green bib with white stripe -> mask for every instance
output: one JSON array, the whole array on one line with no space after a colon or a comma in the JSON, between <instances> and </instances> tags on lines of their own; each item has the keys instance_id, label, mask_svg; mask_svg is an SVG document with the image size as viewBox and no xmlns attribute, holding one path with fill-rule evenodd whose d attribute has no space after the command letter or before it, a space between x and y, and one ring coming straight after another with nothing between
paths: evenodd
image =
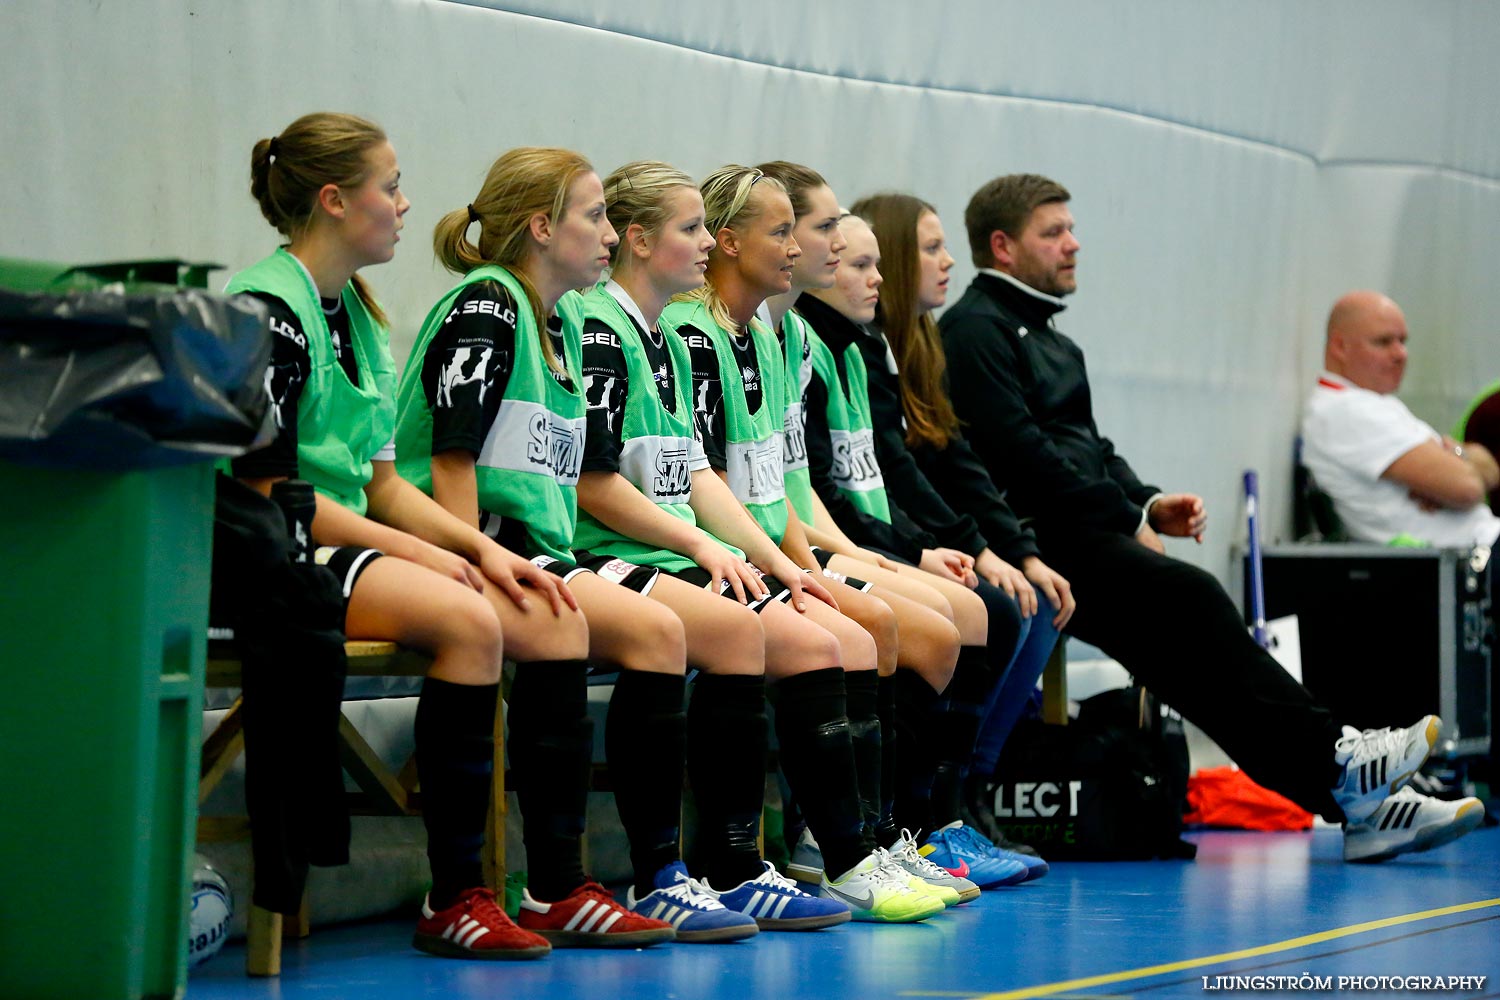
<instances>
[{"instance_id":1,"label":"green bib with white stripe","mask_svg":"<svg viewBox=\"0 0 1500 1000\"><path fill-rule=\"evenodd\" d=\"M584 315L608 326L618 339L625 359L628 384L621 430L619 473L654 503L685 523L696 525L696 517L689 503L691 495L690 457L693 441L693 412L689 402L692 382L690 357L685 343L675 333L662 333L670 359L675 397L675 414L662 405L637 324L602 283L584 295ZM619 533L580 509L575 544L579 549L616 556L630 562L674 572L695 566L693 560L678 553L654 547ZM726 549L743 558L739 550L725 544Z\"/></svg>"},{"instance_id":2,"label":"green bib with white stripe","mask_svg":"<svg viewBox=\"0 0 1500 1000\"><path fill-rule=\"evenodd\" d=\"M670 303L663 312L659 325L663 330L674 333L684 326L692 326L709 338L717 359L722 389L725 424L726 473L729 487L753 517L779 547L788 522L782 441L785 401L780 347L774 334L761 321L752 319L748 332L754 343L762 389L761 407L753 416L749 411L742 378L731 343L731 334L719 327L705 304L696 300Z\"/></svg>"},{"instance_id":3,"label":"green bib with white stripe","mask_svg":"<svg viewBox=\"0 0 1500 1000\"><path fill-rule=\"evenodd\" d=\"M831 438L832 462L831 474L837 488L858 509L886 523L891 523L890 508L875 450L865 365L857 344L849 344L844 353L844 363L848 378L847 389L839 376L835 357L825 342L809 327L808 331L812 354L812 365L827 388L826 420Z\"/></svg>"},{"instance_id":4,"label":"green bib with white stripe","mask_svg":"<svg viewBox=\"0 0 1500 1000\"><path fill-rule=\"evenodd\" d=\"M811 484L805 437L806 419L804 400L813 372L812 358L806 357L811 329L804 319L793 310L787 310L781 322L785 373L786 397L783 433L784 484L788 501L804 523L810 524L814 522L813 489Z\"/></svg>"},{"instance_id":5,"label":"green bib with white stripe","mask_svg":"<svg viewBox=\"0 0 1500 1000\"><path fill-rule=\"evenodd\" d=\"M337 359L317 288L303 265L283 247L230 279L225 293L262 292L281 298L299 319L309 355L310 371L297 408L298 476L345 507L363 515L368 507L364 489L372 477L372 457L390 441L395 425L395 366L389 350L388 331L374 320L350 282L341 291L342 308L347 309L360 386L352 384Z\"/></svg>"},{"instance_id":6,"label":"green bib with white stripe","mask_svg":"<svg viewBox=\"0 0 1500 1000\"><path fill-rule=\"evenodd\" d=\"M573 384L572 392L561 384L547 365L528 298L521 283L505 268L490 264L471 271L431 309L409 357L397 393L397 469L404 477L430 495L433 417L421 380L423 360L432 341L449 317L457 299L470 284L493 280L506 288L516 306L515 341L512 368L499 409L474 462L479 508L490 514L489 534L499 534L494 517L524 522L533 552L569 561L576 522L576 486L581 467L585 428L585 404L581 389L580 340L582 313L580 295L570 292L557 303L556 312L563 319L564 363Z\"/></svg>"}]
</instances>

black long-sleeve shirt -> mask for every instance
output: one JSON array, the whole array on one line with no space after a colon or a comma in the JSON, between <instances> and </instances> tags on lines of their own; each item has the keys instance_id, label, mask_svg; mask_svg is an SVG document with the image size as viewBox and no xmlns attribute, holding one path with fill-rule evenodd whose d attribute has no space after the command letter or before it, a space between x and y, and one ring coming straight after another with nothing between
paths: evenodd
<instances>
[{"instance_id":1,"label":"black long-sleeve shirt","mask_svg":"<svg viewBox=\"0 0 1500 1000\"><path fill-rule=\"evenodd\" d=\"M941 318L952 400L967 428L975 453L1021 515L1036 518L1039 524L1063 529L1085 525L1133 535L1141 524L1142 506L1159 490L1142 482L1095 425L1083 352L1071 339L1052 328L1052 318L1064 305L994 275L980 273L960 299Z\"/></svg>"}]
</instances>

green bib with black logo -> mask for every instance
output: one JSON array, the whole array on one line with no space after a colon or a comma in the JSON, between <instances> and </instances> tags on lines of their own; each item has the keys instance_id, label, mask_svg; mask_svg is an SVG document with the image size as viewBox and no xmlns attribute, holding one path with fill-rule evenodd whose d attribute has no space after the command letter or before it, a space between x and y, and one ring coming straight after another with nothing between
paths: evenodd
<instances>
[{"instance_id":1,"label":"green bib with black logo","mask_svg":"<svg viewBox=\"0 0 1500 1000\"><path fill-rule=\"evenodd\" d=\"M785 533L788 520L784 482L783 435L785 401L780 348L774 333L761 322L753 318L748 329L755 348L763 397L757 414L750 413L730 333L720 328L704 303L696 301L671 302L662 313L660 328L675 334L682 326L691 326L708 338L716 356L720 375L725 422L726 474L730 488L756 521L779 546Z\"/></svg>"},{"instance_id":2,"label":"green bib with black logo","mask_svg":"<svg viewBox=\"0 0 1500 1000\"><path fill-rule=\"evenodd\" d=\"M693 443L693 413L688 401L692 383L690 358L685 343L674 333L662 333L670 359L675 397L675 413L663 407L637 324L602 283L584 295L584 316L605 324L618 339L625 359L628 382L621 431L619 472L647 498L680 520L696 526L696 517L689 503L691 495L690 457ZM690 558L623 535L581 510L574 544L580 549L612 555L633 563L676 572L696 565ZM739 550L725 544L725 548L743 558Z\"/></svg>"},{"instance_id":3,"label":"green bib with black logo","mask_svg":"<svg viewBox=\"0 0 1500 1000\"><path fill-rule=\"evenodd\" d=\"M319 293L305 267L283 247L230 279L225 293L262 292L282 299L298 318L306 342L311 367L297 410L298 476L345 507L363 515L368 507L364 489L372 477L372 458L390 441L395 425L395 367L389 350L388 331L373 319L351 282L341 292L342 307L347 310L360 385L351 383L335 355Z\"/></svg>"},{"instance_id":4,"label":"green bib with black logo","mask_svg":"<svg viewBox=\"0 0 1500 1000\"><path fill-rule=\"evenodd\" d=\"M864 361L857 345L851 343L844 352L844 363L848 378L847 388L839 376L835 357L825 342L809 327L808 331L813 367L827 388L826 420L831 438L832 466L831 474L837 488L856 508L886 523L891 521L890 510L881 472L876 455L867 386L867 375Z\"/></svg>"},{"instance_id":5,"label":"green bib with black logo","mask_svg":"<svg viewBox=\"0 0 1500 1000\"><path fill-rule=\"evenodd\" d=\"M487 264L468 273L427 315L404 370L397 393L397 467L402 476L430 494L433 416L421 382L425 353L467 286L483 281L494 281L506 288L516 306L514 361L499 410L474 461L479 508L490 514L489 534L500 534L493 517L523 521L534 551L525 552L569 561L576 522L576 488L582 461L585 427L585 409L580 372L581 297L572 291L559 300L555 311L563 319L564 363L573 385L571 391L560 382L546 363L527 295L519 281L506 268Z\"/></svg>"}]
</instances>

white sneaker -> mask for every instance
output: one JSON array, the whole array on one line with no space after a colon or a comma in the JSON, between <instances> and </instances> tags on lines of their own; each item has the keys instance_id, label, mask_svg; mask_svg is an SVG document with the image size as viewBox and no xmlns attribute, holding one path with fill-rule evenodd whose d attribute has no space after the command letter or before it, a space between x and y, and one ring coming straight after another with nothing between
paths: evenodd
<instances>
[{"instance_id":1,"label":"white sneaker","mask_svg":"<svg viewBox=\"0 0 1500 1000\"><path fill-rule=\"evenodd\" d=\"M1366 821L1348 824L1345 829L1344 858L1346 862L1381 862L1403 853L1426 851L1451 843L1479 826L1485 815L1483 802L1471 797L1456 801L1446 801L1423 795L1409 788L1403 788L1384 799Z\"/></svg>"},{"instance_id":2,"label":"white sneaker","mask_svg":"<svg viewBox=\"0 0 1500 1000\"><path fill-rule=\"evenodd\" d=\"M1409 728L1357 731L1345 726L1343 737L1335 743L1335 763L1344 766L1344 774L1332 790L1335 800L1350 823L1362 822L1378 809L1384 799L1402 787L1422 765L1441 734L1441 721L1436 715L1428 715Z\"/></svg>"},{"instance_id":3,"label":"white sneaker","mask_svg":"<svg viewBox=\"0 0 1500 1000\"><path fill-rule=\"evenodd\" d=\"M848 907L856 921L885 922L909 922L920 921L944 910L947 906L940 898L909 884L909 876L884 849L878 848L837 881L830 880L825 869L820 886L823 896L842 902Z\"/></svg>"},{"instance_id":4,"label":"white sneaker","mask_svg":"<svg viewBox=\"0 0 1500 1000\"><path fill-rule=\"evenodd\" d=\"M903 829L900 838L889 852L895 863L912 876L930 887L952 893L952 897L943 900L950 905L969 901L981 895L980 887L969 879L954 875L921 855L915 840L907 830Z\"/></svg>"}]
</instances>

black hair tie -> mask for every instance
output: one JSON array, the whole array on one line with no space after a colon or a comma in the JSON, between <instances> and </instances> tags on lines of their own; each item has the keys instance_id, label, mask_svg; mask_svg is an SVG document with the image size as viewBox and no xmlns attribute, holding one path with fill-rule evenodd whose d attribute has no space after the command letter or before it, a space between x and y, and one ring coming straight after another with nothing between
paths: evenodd
<instances>
[{"instance_id":1,"label":"black hair tie","mask_svg":"<svg viewBox=\"0 0 1500 1000\"><path fill-rule=\"evenodd\" d=\"M468 216L470 223L476 223L480 221L480 216L472 202L467 205Z\"/></svg>"},{"instance_id":2,"label":"black hair tie","mask_svg":"<svg viewBox=\"0 0 1500 1000\"><path fill-rule=\"evenodd\" d=\"M270 139L268 147L268 158L275 159L279 154L279 135Z\"/></svg>"}]
</instances>

